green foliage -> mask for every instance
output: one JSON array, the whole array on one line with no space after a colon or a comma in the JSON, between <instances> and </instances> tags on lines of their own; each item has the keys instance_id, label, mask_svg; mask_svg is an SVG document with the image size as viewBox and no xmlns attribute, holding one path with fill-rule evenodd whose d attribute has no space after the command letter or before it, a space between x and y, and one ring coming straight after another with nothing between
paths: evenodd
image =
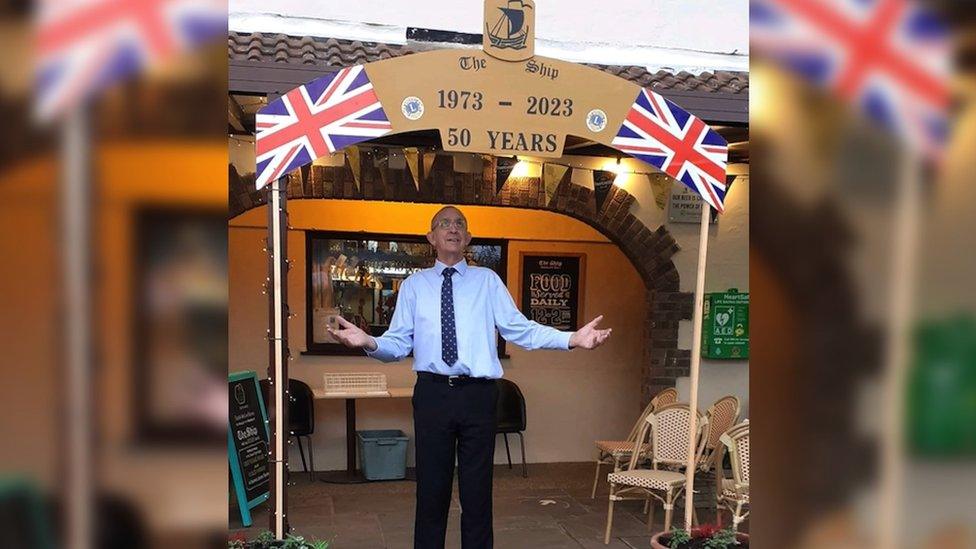
<instances>
[{"instance_id":1,"label":"green foliage","mask_svg":"<svg viewBox=\"0 0 976 549\"><path fill-rule=\"evenodd\" d=\"M231 537L228 542L228 549L265 549L275 547L281 547L284 549L328 549L331 545L331 540L307 540L302 536L292 534L288 534L283 542L276 539L273 533L269 531L262 531L252 542L247 542L243 535L239 534ZM282 545L275 545L276 541Z\"/></svg>"},{"instance_id":2,"label":"green foliage","mask_svg":"<svg viewBox=\"0 0 976 549\"><path fill-rule=\"evenodd\" d=\"M672 549L678 549L682 544L690 542L692 538L689 532L683 529L673 528L671 532L669 546Z\"/></svg>"},{"instance_id":3,"label":"green foliage","mask_svg":"<svg viewBox=\"0 0 976 549\"><path fill-rule=\"evenodd\" d=\"M709 527L705 526L695 531L694 537L689 531L677 528L673 528L670 534L669 544L670 549L679 549L682 545L691 543L693 539L705 539L704 546L707 549L727 549L738 544L736 533L730 528L719 530L715 527Z\"/></svg>"},{"instance_id":4,"label":"green foliage","mask_svg":"<svg viewBox=\"0 0 976 549\"><path fill-rule=\"evenodd\" d=\"M706 541L705 546L708 549L726 549L731 546L738 545L735 532L731 528L727 528L714 533L711 538Z\"/></svg>"}]
</instances>

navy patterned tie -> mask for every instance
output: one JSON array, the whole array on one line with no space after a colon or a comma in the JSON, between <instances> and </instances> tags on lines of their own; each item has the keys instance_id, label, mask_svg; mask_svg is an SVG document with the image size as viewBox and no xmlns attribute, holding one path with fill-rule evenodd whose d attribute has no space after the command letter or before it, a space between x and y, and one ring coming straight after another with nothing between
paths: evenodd
<instances>
[{"instance_id":1,"label":"navy patterned tie","mask_svg":"<svg viewBox=\"0 0 976 549\"><path fill-rule=\"evenodd\" d=\"M452 278L453 274L457 272L455 268L449 267L443 270L442 274L445 278L442 284L441 302L442 306L441 313L442 341L442 359L449 366L453 366L458 359L457 344L453 298L453 289Z\"/></svg>"}]
</instances>

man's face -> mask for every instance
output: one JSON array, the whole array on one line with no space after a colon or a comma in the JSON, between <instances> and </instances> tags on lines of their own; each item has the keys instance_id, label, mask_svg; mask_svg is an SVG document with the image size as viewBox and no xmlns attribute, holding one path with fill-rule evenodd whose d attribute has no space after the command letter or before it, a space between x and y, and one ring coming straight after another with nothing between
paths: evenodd
<instances>
[{"instance_id":1,"label":"man's face","mask_svg":"<svg viewBox=\"0 0 976 549\"><path fill-rule=\"evenodd\" d=\"M454 208L446 208L437 214L432 222L433 226L431 230L427 235L428 240L439 253L461 254L470 242L471 236L468 230L467 223L460 211Z\"/></svg>"}]
</instances>

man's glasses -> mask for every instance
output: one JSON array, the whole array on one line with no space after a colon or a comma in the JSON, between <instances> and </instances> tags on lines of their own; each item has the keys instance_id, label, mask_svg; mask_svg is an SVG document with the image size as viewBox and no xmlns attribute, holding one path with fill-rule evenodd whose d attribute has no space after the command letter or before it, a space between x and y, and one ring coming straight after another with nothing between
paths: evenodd
<instances>
[{"instance_id":1,"label":"man's glasses","mask_svg":"<svg viewBox=\"0 0 976 549\"><path fill-rule=\"evenodd\" d=\"M438 228L442 229L447 230L453 227L459 230L466 230L466 221L463 219L450 220L448 219L441 219L434 225Z\"/></svg>"}]
</instances>

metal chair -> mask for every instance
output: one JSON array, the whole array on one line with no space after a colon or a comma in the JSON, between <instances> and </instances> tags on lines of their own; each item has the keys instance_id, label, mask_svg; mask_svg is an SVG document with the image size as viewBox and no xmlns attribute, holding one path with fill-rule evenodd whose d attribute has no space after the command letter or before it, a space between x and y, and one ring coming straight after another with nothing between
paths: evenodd
<instances>
[{"instance_id":1,"label":"metal chair","mask_svg":"<svg viewBox=\"0 0 976 549\"><path fill-rule=\"evenodd\" d=\"M503 434L504 438L509 469L513 468L507 434L512 433L519 435L522 458L523 477L527 477L527 470L523 432L526 428L526 410L524 397L520 389L514 382L504 379L497 379L498 392L496 430L496 434Z\"/></svg>"},{"instance_id":2,"label":"metal chair","mask_svg":"<svg viewBox=\"0 0 976 549\"><path fill-rule=\"evenodd\" d=\"M600 440L594 441L598 451L598 456L596 460L596 469L591 498L595 498L600 476L601 464L613 465L613 472L620 471L622 463L629 459L634 449L637 436L647 416L655 410L669 404L677 403L679 393L673 388L667 388L658 393L646 406L633 426L626 440Z\"/></svg>"},{"instance_id":3,"label":"metal chair","mask_svg":"<svg viewBox=\"0 0 976 549\"><path fill-rule=\"evenodd\" d=\"M314 432L314 396L311 388L305 383L296 379L289 379L289 406L288 410L289 428L289 434L297 440L303 467L303 471L309 473L311 479L314 480L314 468L313 445L310 437ZM263 378L260 382L263 397L268 403L270 394L270 387L269 380ZM302 443L302 436L307 440L308 448L309 462L306 464L305 453Z\"/></svg>"},{"instance_id":4,"label":"metal chair","mask_svg":"<svg viewBox=\"0 0 976 549\"><path fill-rule=\"evenodd\" d=\"M661 408L648 416L637 438L642 443L651 432L647 450L633 453L627 470L608 474L610 490L605 544L609 544L615 501L642 500L646 504L653 498L662 502L665 510L665 532L670 530L674 503L683 493L685 486L685 474L678 470L686 465L689 440L691 411L687 404L672 404ZM698 420L695 432L696 442L696 460L700 457L704 447L704 427L707 423L707 417L696 411ZM652 469L638 469L638 465L646 453L651 459ZM652 529L654 504L648 506L647 528ZM672 470L658 469L663 466ZM663 497L656 493L663 492Z\"/></svg>"},{"instance_id":5,"label":"metal chair","mask_svg":"<svg viewBox=\"0 0 976 549\"><path fill-rule=\"evenodd\" d=\"M721 484L717 487L718 503L726 508L732 513L733 523L733 530L737 532L739 524L749 516L749 510L743 512L743 507L750 505L749 485L750 455L749 421L747 420L730 429L720 437L723 447L729 452L733 475L732 479L721 478Z\"/></svg>"}]
</instances>

